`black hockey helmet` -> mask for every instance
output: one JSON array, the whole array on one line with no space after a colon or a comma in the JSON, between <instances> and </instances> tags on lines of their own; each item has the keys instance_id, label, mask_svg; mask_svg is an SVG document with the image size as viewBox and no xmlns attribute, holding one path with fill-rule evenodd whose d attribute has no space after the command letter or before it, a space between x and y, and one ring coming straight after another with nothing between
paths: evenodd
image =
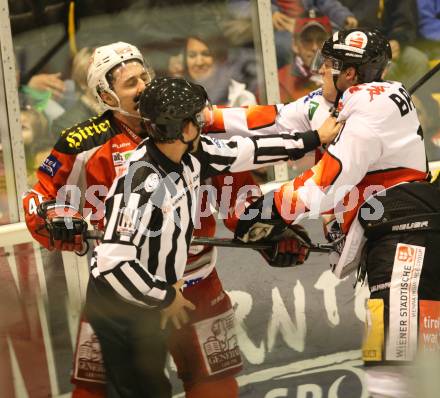
<instances>
[{"instance_id":1,"label":"black hockey helmet","mask_svg":"<svg viewBox=\"0 0 440 398\"><path fill-rule=\"evenodd\" d=\"M323 57L332 59L334 75L348 67L352 66L356 68L358 75L359 83L366 83L374 81L380 81L383 71L391 59L391 48L388 41L379 30L375 29L354 28L336 32L329 38L324 43L321 53Z\"/></svg>"},{"instance_id":2,"label":"black hockey helmet","mask_svg":"<svg viewBox=\"0 0 440 398\"><path fill-rule=\"evenodd\" d=\"M192 120L201 130L203 122L200 113L208 103L208 97L205 89L201 86L179 78L170 78L164 77L155 79L149 83L141 94L139 102L139 111L142 118L148 119L149 123L148 130L149 135L156 141L171 141L182 138L182 132L186 122Z\"/></svg>"}]
</instances>

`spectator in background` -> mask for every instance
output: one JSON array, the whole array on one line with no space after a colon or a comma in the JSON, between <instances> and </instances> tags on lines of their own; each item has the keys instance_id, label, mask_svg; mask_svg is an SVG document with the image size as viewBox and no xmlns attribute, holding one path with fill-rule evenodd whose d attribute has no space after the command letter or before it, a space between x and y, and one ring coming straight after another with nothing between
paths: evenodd
<instances>
[{"instance_id":1,"label":"spectator in background","mask_svg":"<svg viewBox=\"0 0 440 398\"><path fill-rule=\"evenodd\" d=\"M272 21L273 25L276 50L277 62L278 67L281 67L289 63L292 59L290 47L290 44L295 25L295 19L304 13L304 8L301 1L289 0L272 0Z\"/></svg>"},{"instance_id":2,"label":"spectator in background","mask_svg":"<svg viewBox=\"0 0 440 398\"><path fill-rule=\"evenodd\" d=\"M182 52L177 54L172 54L169 59L168 62L168 76L173 77L179 78L183 77L184 72L183 67L183 56Z\"/></svg>"},{"instance_id":3,"label":"spectator in background","mask_svg":"<svg viewBox=\"0 0 440 398\"><path fill-rule=\"evenodd\" d=\"M440 0L417 0L417 3L419 15L419 30L420 34L423 38L431 40L440 42Z\"/></svg>"},{"instance_id":4,"label":"spectator in background","mask_svg":"<svg viewBox=\"0 0 440 398\"><path fill-rule=\"evenodd\" d=\"M61 73L59 72L57 73L43 73L32 76L27 85L29 87L36 90L41 91L47 91L51 93L55 100L60 99L65 91L65 84L61 77Z\"/></svg>"},{"instance_id":5,"label":"spectator in background","mask_svg":"<svg viewBox=\"0 0 440 398\"><path fill-rule=\"evenodd\" d=\"M56 141L61 131L93 116L100 112L99 106L93 94L87 86L87 72L90 61L90 58L93 52L93 48L85 47L80 50L75 56L72 62L72 68L71 77L75 83L76 90L78 93L78 97L71 108L53 121L51 131L54 141Z\"/></svg>"},{"instance_id":6,"label":"spectator in background","mask_svg":"<svg viewBox=\"0 0 440 398\"><path fill-rule=\"evenodd\" d=\"M295 23L295 19L317 11L321 15L327 15L335 29L347 28L353 28L358 26L358 21L351 11L338 0L272 0L272 20L274 29L276 50L277 54L277 63L279 68L291 62L291 36L294 30ZM233 45L240 45L247 44L252 41L252 32L250 2L242 0L229 0L229 11L232 18L222 24L225 30L225 35Z\"/></svg>"},{"instance_id":7,"label":"spectator in background","mask_svg":"<svg viewBox=\"0 0 440 398\"><path fill-rule=\"evenodd\" d=\"M20 66L16 58L16 77L20 106L21 109L25 109L31 107L40 112L43 112L49 123L63 113L65 109L56 101L60 100L66 91L66 83L60 78L61 74L57 73L50 74L46 73L37 74L31 77L28 82L24 82L20 70Z\"/></svg>"},{"instance_id":8,"label":"spectator in background","mask_svg":"<svg viewBox=\"0 0 440 398\"><path fill-rule=\"evenodd\" d=\"M421 46L428 54L431 59L440 59L440 0L417 0L419 19L418 31L422 39Z\"/></svg>"},{"instance_id":9,"label":"spectator in background","mask_svg":"<svg viewBox=\"0 0 440 398\"><path fill-rule=\"evenodd\" d=\"M224 40L219 36L209 36L202 32L197 32L189 36L185 43L183 51L183 69L185 78L195 83L202 85L206 90L212 102L217 105L238 106L252 105L256 103L256 99L254 94L247 90L245 84L239 82L233 79L227 63L227 49L224 44Z\"/></svg>"},{"instance_id":10,"label":"spectator in background","mask_svg":"<svg viewBox=\"0 0 440 398\"><path fill-rule=\"evenodd\" d=\"M47 133L48 129L48 122L43 114L30 107L20 111L20 118L22 130L22 135L25 153L26 164L28 179L28 185L31 186L35 184L36 180L36 170L49 153L53 145L53 141Z\"/></svg>"},{"instance_id":11,"label":"spectator in background","mask_svg":"<svg viewBox=\"0 0 440 398\"><path fill-rule=\"evenodd\" d=\"M310 12L312 10L316 10L319 14L328 16L331 22L332 26L335 30L356 28L359 24L357 19L350 8L345 7L340 0L291 0L294 1L302 1L304 8L306 12Z\"/></svg>"},{"instance_id":12,"label":"spectator in background","mask_svg":"<svg viewBox=\"0 0 440 398\"><path fill-rule=\"evenodd\" d=\"M340 0L354 12L361 25L368 28L379 28L390 42L392 53L392 62L385 77L386 79L401 81L408 87L413 83L428 70L428 58L423 52L414 47L417 36L417 9L415 0L370 0L367 2L361 2L358 0Z\"/></svg>"},{"instance_id":13,"label":"spectator in background","mask_svg":"<svg viewBox=\"0 0 440 398\"><path fill-rule=\"evenodd\" d=\"M296 19L295 28L291 40L291 50L293 53L293 62L279 69L278 73L281 102L286 103L300 98L321 85L320 75L312 74L310 67L317 51L321 49L324 42L332 32L330 22L327 17L321 17L317 18L300 18Z\"/></svg>"}]
</instances>

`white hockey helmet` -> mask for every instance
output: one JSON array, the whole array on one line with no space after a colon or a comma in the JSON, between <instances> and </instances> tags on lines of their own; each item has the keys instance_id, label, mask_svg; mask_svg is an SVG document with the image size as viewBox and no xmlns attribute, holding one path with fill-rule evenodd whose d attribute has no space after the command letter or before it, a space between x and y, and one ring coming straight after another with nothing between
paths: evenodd
<instances>
[{"instance_id":1,"label":"white hockey helmet","mask_svg":"<svg viewBox=\"0 0 440 398\"><path fill-rule=\"evenodd\" d=\"M89 88L102 108L107 109L120 110L120 102L118 97L114 91L111 88L106 76L108 72L118 65L131 60L138 60L145 68L145 63L142 55L138 48L128 43L122 42L117 42L96 48L92 56L88 70L87 83ZM107 92L113 96L118 102L118 107L112 107L105 103L99 94L101 92Z\"/></svg>"}]
</instances>

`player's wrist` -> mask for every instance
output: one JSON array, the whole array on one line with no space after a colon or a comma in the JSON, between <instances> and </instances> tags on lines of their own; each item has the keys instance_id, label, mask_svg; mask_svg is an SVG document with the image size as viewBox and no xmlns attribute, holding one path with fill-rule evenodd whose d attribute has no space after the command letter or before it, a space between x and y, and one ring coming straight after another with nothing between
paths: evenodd
<instances>
[{"instance_id":1,"label":"player's wrist","mask_svg":"<svg viewBox=\"0 0 440 398\"><path fill-rule=\"evenodd\" d=\"M177 293L176 288L175 290L174 286L170 286L166 288L166 292L165 297L161 304L157 307L161 310L162 310L169 307L174 301L176 299Z\"/></svg>"}]
</instances>

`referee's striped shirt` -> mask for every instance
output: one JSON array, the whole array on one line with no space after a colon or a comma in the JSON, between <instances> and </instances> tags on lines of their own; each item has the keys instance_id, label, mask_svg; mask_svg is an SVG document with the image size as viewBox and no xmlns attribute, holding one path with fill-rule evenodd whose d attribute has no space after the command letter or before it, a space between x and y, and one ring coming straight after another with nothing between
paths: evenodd
<instances>
[{"instance_id":1,"label":"referee's striped shirt","mask_svg":"<svg viewBox=\"0 0 440 398\"><path fill-rule=\"evenodd\" d=\"M136 305L158 308L163 308L171 304L175 296L175 291L172 285L183 276L193 229L193 222L198 204L200 183L204 179L217 174L244 171L290 159L297 159L320 145L319 136L314 130L306 133L249 137L234 137L229 140L223 140L202 136L200 144L196 153L184 155L180 164L174 163L161 153L151 139L146 139L132 155L126 173L114 181L106 200L105 231L103 241L95 250L91 266L92 277L102 280L122 298Z\"/></svg>"}]
</instances>

